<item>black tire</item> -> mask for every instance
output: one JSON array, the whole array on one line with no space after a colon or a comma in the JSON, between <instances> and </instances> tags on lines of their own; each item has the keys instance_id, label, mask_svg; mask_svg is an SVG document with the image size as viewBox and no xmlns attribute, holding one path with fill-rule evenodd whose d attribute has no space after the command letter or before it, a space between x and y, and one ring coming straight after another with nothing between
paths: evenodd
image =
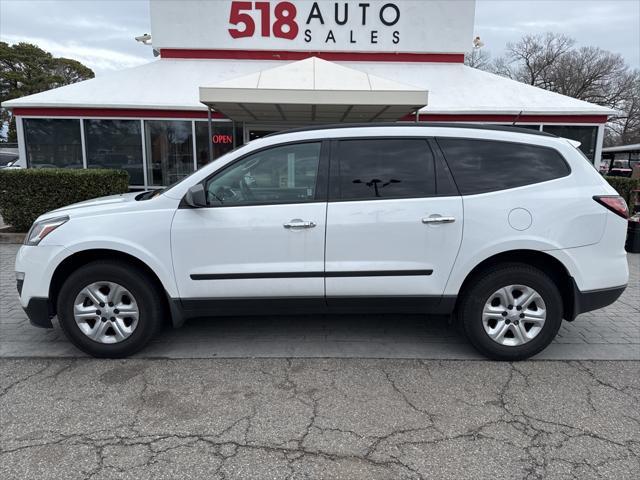
<instances>
[{"instance_id":1,"label":"black tire","mask_svg":"<svg viewBox=\"0 0 640 480\"><path fill-rule=\"evenodd\" d=\"M549 345L556 335L560 327L563 316L563 303L558 287L550 277L540 270L527 264L513 263L506 263L491 267L474 278L462 294L458 308L458 319L467 337L476 349L486 356L494 360L515 361L526 359L540 352ZM483 324L483 309L490 296L500 288L509 285L525 285L537 291L546 305L547 317L541 330L534 338L519 346L505 346L491 339L485 330Z\"/></svg>"},{"instance_id":2,"label":"black tire","mask_svg":"<svg viewBox=\"0 0 640 480\"><path fill-rule=\"evenodd\" d=\"M132 265L121 261L107 261L99 260L87 264L74 271L67 279L61 287L57 301L57 315L61 327L70 341L82 351L95 357L104 358L117 358L126 357L140 351L155 335L163 323L164 314L163 301L154 281L147 276L144 272ZM136 300L139 312L138 324L129 337L118 343L106 344L95 341L84 334L75 322L73 302L80 291L90 283L108 281L117 283L127 289Z\"/></svg>"}]
</instances>

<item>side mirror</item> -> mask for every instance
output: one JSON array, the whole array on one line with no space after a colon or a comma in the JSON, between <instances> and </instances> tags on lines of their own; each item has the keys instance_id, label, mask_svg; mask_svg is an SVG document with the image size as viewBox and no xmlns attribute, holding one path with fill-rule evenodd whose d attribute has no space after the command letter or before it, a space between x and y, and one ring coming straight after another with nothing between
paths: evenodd
<instances>
[{"instance_id":1,"label":"side mirror","mask_svg":"<svg viewBox=\"0 0 640 480\"><path fill-rule=\"evenodd\" d=\"M200 183L189 188L184 198L184 202L190 207L195 208L200 208L208 206L205 193L204 186Z\"/></svg>"}]
</instances>

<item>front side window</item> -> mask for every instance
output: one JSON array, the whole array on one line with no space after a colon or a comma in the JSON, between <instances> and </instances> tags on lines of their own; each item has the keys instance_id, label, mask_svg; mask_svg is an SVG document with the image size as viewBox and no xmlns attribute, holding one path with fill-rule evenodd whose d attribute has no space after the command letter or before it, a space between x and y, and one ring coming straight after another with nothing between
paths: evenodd
<instances>
[{"instance_id":1,"label":"front side window","mask_svg":"<svg viewBox=\"0 0 640 480\"><path fill-rule=\"evenodd\" d=\"M23 119L23 125L25 133L26 150L28 166L36 168L83 168L83 161L81 143L80 121L76 119L30 119Z\"/></svg>"},{"instance_id":2,"label":"front side window","mask_svg":"<svg viewBox=\"0 0 640 480\"><path fill-rule=\"evenodd\" d=\"M140 121L136 120L84 120L87 168L98 168L121 169L127 171L129 175L129 181L131 185L144 185L142 154L142 144L140 130Z\"/></svg>"},{"instance_id":3,"label":"front side window","mask_svg":"<svg viewBox=\"0 0 640 480\"><path fill-rule=\"evenodd\" d=\"M456 182L461 194L468 195L508 189L542 182L563 177L569 174L570 170L566 162L559 152L550 148L526 144L498 141L441 137L437 139Z\"/></svg>"},{"instance_id":4,"label":"front side window","mask_svg":"<svg viewBox=\"0 0 640 480\"><path fill-rule=\"evenodd\" d=\"M339 141L337 155L339 163L339 174L340 196L341 200L370 200L400 198L419 198L434 195L434 172L433 156L426 140L420 139L358 139Z\"/></svg>"},{"instance_id":5,"label":"front side window","mask_svg":"<svg viewBox=\"0 0 640 480\"><path fill-rule=\"evenodd\" d=\"M205 188L209 205L214 206L233 206L309 202L315 199L316 183L320 154L321 143L305 143L280 146L264 150L245 157L208 181Z\"/></svg>"}]
</instances>

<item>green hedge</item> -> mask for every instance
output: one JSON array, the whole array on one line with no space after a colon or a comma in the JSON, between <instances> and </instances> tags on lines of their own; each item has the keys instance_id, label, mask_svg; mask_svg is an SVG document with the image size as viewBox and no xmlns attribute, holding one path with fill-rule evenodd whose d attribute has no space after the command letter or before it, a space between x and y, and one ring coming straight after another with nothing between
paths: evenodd
<instances>
[{"instance_id":1,"label":"green hedge","mask_svg":"<svg viewBox=\"0 0 640 480\"><path fill-rule=\"evenodd\" d=\"M609 176L604 177L613 188L624 198L627 203L629 207L629 211L632 212L634 207L633 203L635 200L632 196L632 191L636 190L640 190L640 179L633 179L625 177Z\"/></svg>"},{"instance_id":2,"label":"green hedge","mask_svg":"<svg viewBox=\"0 0 640 480\"><path fill-rule=\"evenodd\" d=\"M5 223L12 226L19 231L27 231L38 216L46 212L71 204L90 199L103 196L128 192L129 186L129 178L127 172L119 170L95 169L0 169L0 211Z\"/></svg>"}]
</instances>

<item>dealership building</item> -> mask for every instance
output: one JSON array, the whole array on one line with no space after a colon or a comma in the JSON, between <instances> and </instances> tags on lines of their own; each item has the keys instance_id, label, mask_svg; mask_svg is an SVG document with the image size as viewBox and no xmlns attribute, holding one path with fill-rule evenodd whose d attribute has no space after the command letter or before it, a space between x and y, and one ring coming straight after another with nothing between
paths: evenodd
<instances>
[{"instance_id":1,"label":"dealership building","mask_svg":"<svg viewBox=\"0 0 640 480\"><path fill-rule=\"evenodd\" d=\"M2 103L16 118L21 161L28 167L120 168L129 172L132 188L151 188L169 185L240 144L276 131L313 124L390 121L479 123L520 126L578 140L585 155L599 166L605 122L614 111L465 66L463 54L473 48L475 0L316 1L150 0L152 49L160 56L153 62L67 86Z\"/></svg>"}]
</instances>

